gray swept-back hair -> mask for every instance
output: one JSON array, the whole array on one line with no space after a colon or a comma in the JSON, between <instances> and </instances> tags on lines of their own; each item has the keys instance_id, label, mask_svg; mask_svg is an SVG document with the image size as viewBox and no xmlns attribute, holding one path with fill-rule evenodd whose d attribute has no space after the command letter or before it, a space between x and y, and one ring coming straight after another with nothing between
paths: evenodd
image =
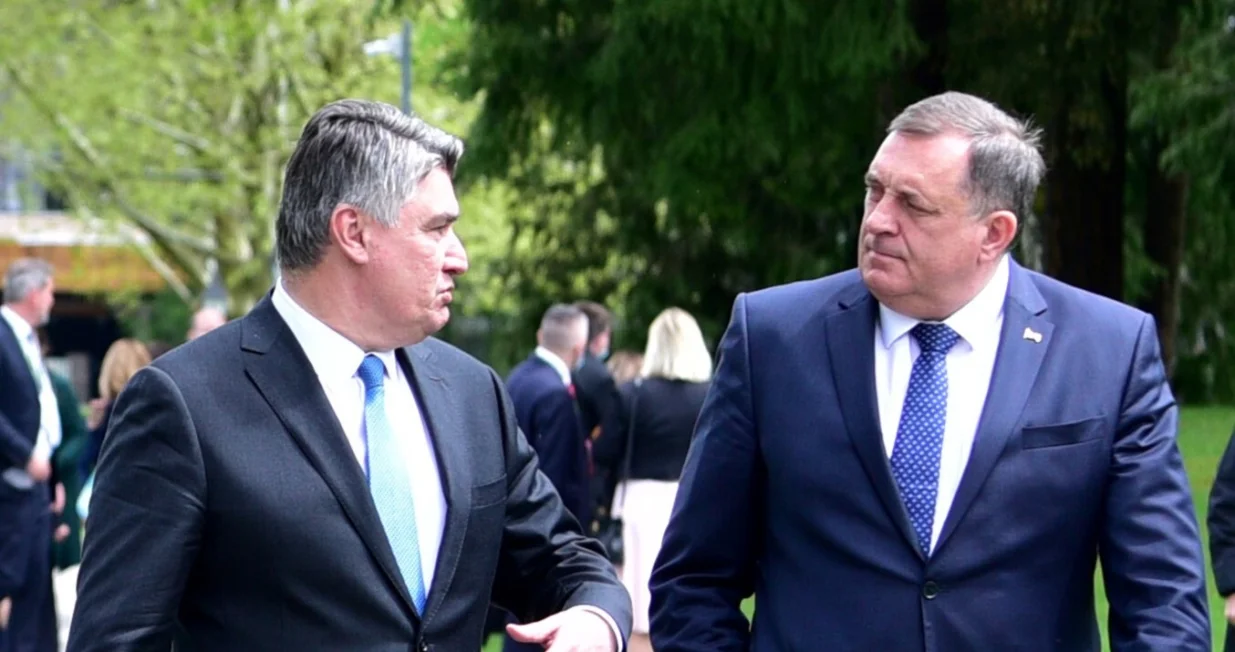
<instances>
[{"instance_id":1,"label":"gray swept-back hair","mask_svg":"<svg viewBox=\"0 0 1235 652\"><path fill-rule=\"evenodd\" d=\"M327 104L308 120L286 168L282 199L276 225L277 255L282 270L289 271L311 268L319 262L329 237L329 219L339 204L350 204L388 226L396 225L401 207L412 198L418 185L431 170L441 166L452 175L465 147L460 139L423 121L419 117L405 115L394 107L380 102L346 99Z\"/></svg>"},{"instance_id":2,"label":"gray swept-back hair","mask_svg":"<svg viewBox=\"0 0 1235 652\"><path fill-rule=\"evenodd\" d=\"M51 264L44 260L36 258L20 258L10 264L5 275L3 297L4 303L11 304L20 302L33 292L44 288L52 280L54 272Z\"/></svg>"},{"instance_id":3,"label":"gray swept-back hair","mask_svg":"<svg viewBox=\"0 0 1235 652\"><path fill-rule=\"evenodd\" d=\"M1012 211L1024 225L1031 215L1037 188L1045 174L1046 166L1040 150L1041 132L1029 123L1012 117L990 102L975 96L958 92L946 92L922 100L908 107L892 120L887 131L929 136L958 132L970 140L969 172L964 191L968 193L974 213L981 216L1000 210Z\"/></svg>"}]
</instances>

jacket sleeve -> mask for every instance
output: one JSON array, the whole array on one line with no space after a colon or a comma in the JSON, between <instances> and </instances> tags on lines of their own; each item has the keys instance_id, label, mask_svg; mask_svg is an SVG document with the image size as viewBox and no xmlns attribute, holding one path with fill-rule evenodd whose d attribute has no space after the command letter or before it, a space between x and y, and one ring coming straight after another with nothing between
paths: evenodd
<instances>
[{"instance_id":1,"label":"jacket sleeve","mask_svg":"<svg viewBox=\"0 0 1235 652\"><path fill-rule=\"evenodd\" d=\"M1177 444L1178 409L1167 380L1152 319L1146 316L1137 337L1114 443L1104 508L1104 527L1100 530L1099 549L1110 608L1110 640L1112 652L1157 649L1209 651L1211 644L1203 555L1189 484Z\"/></svg>"},{"instance_id":2,"label":"jacket sleeve","mask_svg":"<svg viewBox=\"0 0 1235 652\"><path fill-rule=\"evenodd\" d=\"M501 413L503 445L505 450L508 484L505 525L493 591L493 602L515 614L523 623L538 620L572 607L588 606L600 609L610 616L621 631L624 640L629 637L632 624L631 600L598 542L583 535L577 520L570 515L553 485L540 469L537 456L515 422L514 410L500 380L492 375Z\"/></svg>"},{"instance_id":3,"label":"jacket sleeve","mask_svg":"<svg viewBox=\"0 0 1235 652\"><path fill-rule=\"evenodd\" d=\"M750 646L750 625L740 608L742 600L753 593L756 573L757 539L763 531L762 497L765 485L753 405L749 345L744 296L738 295L731 320L720 345L720 362L701 412L663 544L651 577L650 629L653 648L678 652L745 652Z\"/></svg>"},{"instance_id":4,"label":"jacket sleeve","mask_svg":"<svg viewBox=\"0 0 1235 652\"><path fill-rule=\"evenodd\" d=\"M96 472L80 570L78 596L67 649L72 652L167 652L172 641L173 625L183 591L201 542L206 491L204 464L195 429L178 387L162 370L148 366L135 374L117 400Z\"/></svg>"}]
</instances>

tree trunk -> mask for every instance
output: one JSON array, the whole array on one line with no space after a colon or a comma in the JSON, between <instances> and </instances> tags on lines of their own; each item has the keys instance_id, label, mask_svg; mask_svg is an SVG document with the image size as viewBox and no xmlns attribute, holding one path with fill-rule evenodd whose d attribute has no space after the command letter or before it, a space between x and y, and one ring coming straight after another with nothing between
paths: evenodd
<instances>
[{"instance_id":1,"label":"tree trunk","mask_svg":"<svg viewBox=\"0 0 1235 652\"><path fill-rule=\"evenodd\" d=\"M1184 176L1166 173L1159 164L1164 143L1156 137L1151 147L1151 166L1148 171L1145 187L1146 197L1146 211L1143 234L1145 254L1159 268L1141 307L1155 317L1164 362L1169 375L1173 373L1176 357L1176 344L1180 313L1181 275L1185 247L1187 182Z\"/></svg>"},{"instance_id":2,"label":"tree trunk","mask_svg":"<svg viewBox=\"0 0 1235 652\"><path fill-rule=\"evenodd\" d=\"M1124 287L1124 199L1128 111L1127 6L1115 2L1106 33L1085 31L1072 24L1056 37L1052 54L1061 75L1060 101L1054 107L1047 129L1049 175L1046 181L1045 224L1047 273L1069 284L1118 300L1122 299ZM1070 5L1064 11L1080 11Z\"/></svg>"},{"instance_id":3,"label":"tree trunk","mask_svg":"<svg viewBox=\"0 0 1235 652\"><path fill-rule=\"evenodd\" d=\"M1181 275L1184 255L1187 212L1187 178L1180 174L1168 173L1162 166L1162 155L1168 144L1168 137L1152 133L1148 138L1145 191L1145 214L1143 226L1143 243L1145 255L1156 267L1156 273L1140 306L1156 319L1162 356L1169 377L1173 375L1177 355L1176 350L1180 317ZM1159 39L1153 50L1153 63L1155 70L1167 70L1171 65L1171 55L1178 41L1182 7L1177 3L1159 2L1156 22Z\"/></svg>"}]
</instances>

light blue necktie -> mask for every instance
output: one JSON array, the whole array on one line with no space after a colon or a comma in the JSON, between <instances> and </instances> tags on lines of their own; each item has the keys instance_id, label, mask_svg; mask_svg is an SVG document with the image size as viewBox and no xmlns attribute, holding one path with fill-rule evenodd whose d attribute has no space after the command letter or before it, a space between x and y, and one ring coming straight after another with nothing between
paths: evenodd
<instances>
[{"instance_id":1,"label":"light blue necktie","mask_svg":"<svg viewBox=\"0 0 1235 652\"><path fill-rule=\"evenodd\" d=\"M365 387L365 414L364 425L367 444L366 461L368 468L370 490L384 529L407 587L418 613L423 614L426 598L426 589L422 572L416 520L409 474L389 423L384 400L384 363L375 355L367 355L360 366L358 374Z\"/></svg>"},{"instance_id":2,"label":"light blue necktie","mask_svg":"<svg viewBox=\"0 0 1235 652\"><path fill-rule=\"evenodd\" d=\"M919 342L920 353L912 368L891 459L891 469L923 553L929 557L938 487L940 460L947 413L948 386L946 355L960 338L948 325L920 323L910 333Z\"/></svg>"}]
</instances>

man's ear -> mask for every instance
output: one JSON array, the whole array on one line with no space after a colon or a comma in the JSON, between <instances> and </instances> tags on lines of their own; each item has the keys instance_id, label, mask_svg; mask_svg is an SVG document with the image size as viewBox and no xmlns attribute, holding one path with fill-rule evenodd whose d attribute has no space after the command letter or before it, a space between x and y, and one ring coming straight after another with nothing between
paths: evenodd
<instances>
[{"instance_id":1,"label":"man's ear","mask_svg":"<svg viewBox=\"0 0 1235 652\"><path fill-rule=\"evenodd\" d=\"M372 221L356 207L346 204L338 204L330 216L329 225L330 240L348 260L358 264L368 263L369 253L367 247Z\"/></svg>"},{"instance_id":2,"label":"man's ear","mask_svg":"<svg viewBox=\"0 0 1235 652\"><path fill-rule=\"evenodd\" d=\"M1000 210L989 215L986 219L986 231L981 244L981 256L983 260L994 260L1004 253L1012 243L1017 233L1019 225L1016 215L1010 211Z\"/></svg>"}]
</instances>

